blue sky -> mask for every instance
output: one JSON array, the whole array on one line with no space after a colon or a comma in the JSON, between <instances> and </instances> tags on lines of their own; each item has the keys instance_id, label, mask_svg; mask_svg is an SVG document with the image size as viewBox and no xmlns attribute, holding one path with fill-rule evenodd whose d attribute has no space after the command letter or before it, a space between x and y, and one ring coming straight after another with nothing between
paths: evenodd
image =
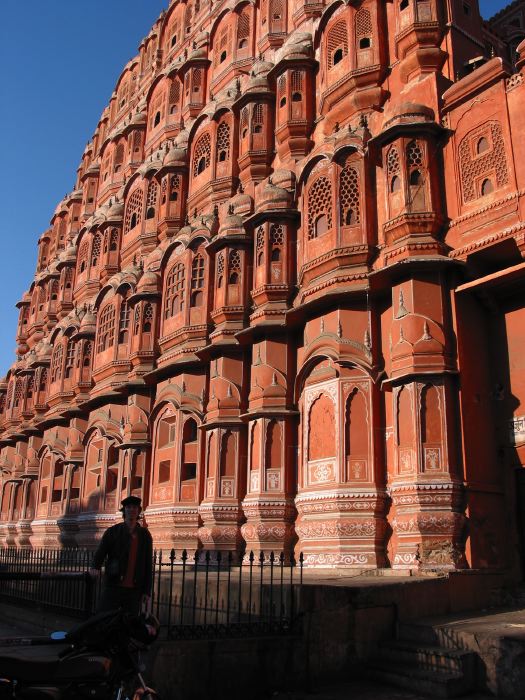
<instances>
[{"instance_id":1,"label":"blue sky","mask_svg":"<svg viewBox=\"0 0 525 700\"><path fill-rule=\"evenodd\" d=\"M0 240L2 244L0 259L0 377L5 373L15 358L15 337L18 312L14 306L28 287L33 276L36 262L36 240L47 227L57 202L73 188L76 172L85 144L90 138L122 68L137 51L137 47L163 9L167 7L169 0L49 0L2 0L0 12L0 83L1 87L0 142L3 164L0 180ZM502 0L481 0L482 14L489 17L507 4Z\"/></svg>"}]
</instances>

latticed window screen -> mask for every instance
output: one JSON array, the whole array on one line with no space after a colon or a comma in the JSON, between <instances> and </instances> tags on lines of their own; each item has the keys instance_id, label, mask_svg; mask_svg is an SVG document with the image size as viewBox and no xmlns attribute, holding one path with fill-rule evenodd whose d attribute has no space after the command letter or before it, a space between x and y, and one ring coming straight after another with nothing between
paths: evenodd
<instances>
[{"instance_id":1,"label":"latticed window screen","mask_svg":"<svg viewBox=\"0 0 525 700\"><path fill-rule=\"evenodd\" d=\"M216 265L217 283L218 288L222 286L222 280L224 273L224 253L221 251L217 257Z\"/></svg>"},{"instance_id":2,"label":"latticed window screen","mask_svg":"<svg viewBox=\"0 0 525 700\"><path fill-rule=\"evenodd\" d=\"M42 368L40 374L39 382L38 387L39 385L39 391L42 392L46 390L48 377L48 372L47 368Z\"/></svg>"},{"instance_id":3,"label":"latticed window screen","mask_svg":"<svg viewBox=\"0 0 525 700\"><path fill-rule=\"evenodd\" d=\"M257 230L256 239L256 251L258 252L263 250L264 248L264 229L261 225Z\"/></svg>"},{"instance_id":4,"label":"latticed window screen","mask_svg":"<svg viewBox=\"0 0 525 700\"><path fill-rule=\"evenodd\" d=\"M293 71L291 75L291 80L292 92L297 92L301 93L303 89L303 76L302 72L298 71Z\"/></svg>"},{"instance_id":5,"label":"latticed window screen","mask_svg":"<svg viewBox=\"0 0 525 700\"><path fill-rule=\"evenodd\" d=\"M358 170L350 165L346 165L341 172L339 192L340 208L340 225L355 225L360 223L360 187Z\"/></svg>"},{"instance_id":6,"label":"latticed window screen","mask_svg":"<svg viewBox=\"0 0 525 700\"><path fill-rule=\"evenodd\" d=\"M369 10L365 8L362 8L356 13L355 18L355 29L356 39L367 38L371 38L373 32L371 14Z\"/></svg>"},{"instance_id":7,"label":"latticed window screen","mask_svg":"<svg viewBox=\"0 0 525 700\"><path fill-rule=\"evenodd\" d=\"M286 91L286 77L287 76L283 75L279 78L277 87L278 97L281 97L285 95Z\"/></svg>"},{"instance_id":8,"label":"latticed window screen","mask_svg":"<svg viewBox=\"0 0 525 700\"><path fill-rule=\"evenodd\" d=\"M246 129L247 129L248 123L248 107L244 107L241 112L240 119L240 126L241 136L243 136L245 128Z\"/></svg>"},{"instance_id":9,"label":"latticed window screen","mask_svg":"<svg viewBox=\"0 0 525 700\"><path fill-rule=\"evenodd\" d=\"M158 193L158 185L153 179L149 184L147 192L146 207L146 218L153 218L155 214L155 208L157 203Z\"/></svg>"},{"instance_id":10,"label":"latticed window screen","mask_svg":"<svg viewBox=\"0 0 525 700\"><path fill-rule=\"evenodd\" d=\"M216 148L217 158L218 161L225 161L229 160L230 154L230 128L228 122L222 122L219 126L217 132L217 144Z\"/></svg>"},{"instance_id":11,"label":"latticed window screen","mask_svg":"<svg viewBox=\"0 0 525 700\"><path fill-rule=\"evenodd\" d=\"M72 370L74 366L75 352L75 345L73 341L69 339L67 346L66 352L65 371L65 378L69 378L71 374Z\"/></svg>"},{"instance_id":12,"label":"latticed window screen","mask_svg":"<svg viewBox=\"0 0 525 700\"><path fill-rule=\"evenodd\" d=\"M255 133L259 133L261 130L264 122L264 118L263 105L260 103L258 103L253 106L252 119L252 131Z\"/></svg>"},{"instance_id":13,"label":"latticed window screen","mask_svg":"<svg viewBox=\"0 0 525 700\"><path fill-rule=\"evenodd\" d=\"M205 263L204 259L202 255L199 254L194 257L192 265L191 289L201 289L204 285L204 275Z\"/></svg>"},{"instance_id":14,"label":"latticed window screen","mask_svg":"<svg viewBox=\"0 0 525 700\"><path fill-rule=\"evenodd\" d=\"M152 304L148 302L144 306L143 310L143 314L142 329L145 334L151 332L153 317L153 308Z\"/></svg>"},{"instance_id":15,"label":"latticed window screen","mask_svg":"<svg viewBox=\"0 0 525 700\"><path fill-rule=\"evenodd\" d=\"M215 49L215 66L219 65L226 59L229 52L229 45L230 29L229 25L224 27L223 27L217 37L217 41Z\"/></svg>"},{"instance_id":16,"label":"latticed window screen","mask_svg":"<svg viewBox=\"0 0 525 700\"><path fill-rule=\"evenodd\" d=\"M85 269L87 262L88 253L89 245L87 241L84 241L80 247L78 258L78 268L81 273Z\"/></svg>"},{"instance_id":17,"label":"latticed window screen","mask_svg":"<svg viewBox=\"0 0 525 700\"><path fill-rule=\"evenodd\" d=\"M308 195L308 238L312 239L317 237L318 233L317 225L320 218L325 216L327 229L331 229L332 225L332 189L331 182L327 176L320 176L315 181L309 190Z\"/></svg>"},{"instance_id":18,"label":"latticed window screen","mask_svg":"<svg viewBox=\"0 0 525 700\"><path fill-rule=\"evenodd\" d=\"M143 207L143 191L139 188L132 193L129 199L126 211L125 222L125 233L129 232L129 231L140 223L142 219Z\"/></svg>"},{"instance_id":19,"label":"latticed window screen","mask_svg":"<svg viewBox=\"0 0 525 700\"><path fill-rule=\"evenodd\" d=\"M58 297L59 288L59 284L58 280L55 279L50 282L48 289L49 299L51 301L56 301Z\"/></svg>"},{"instance_id":20,"label":"latticed window screen","mask_svg":"<svg viewBox=\"0 0 525 700\"><path fill-rule=\"evenodd\" d=\"M400 172L400 162L399 153L396 147L392 146L388 152L387 157L387 173L390 183L395 176L399 176Z\"/></svg>"},{"instance_id":21,"label":"latticed window screen","mask_svg":"<svg viewBox=\"0 0 525 700\"><path fill-rule=\"evenodd\" d=\"M348 54L348 34L346 21L342 19L336 22L329 30L327 36L327 44L328 66L329 70L338 62L337 59L336 54L339 50L341 58Z\"/></svg>"},{"instance_id":22,"label":"latticed window screen","mask_svg":"<svg viewBox=\"0 0 525 700\"><path fill-rule=\"evenodd\" d=\"M195 146L193 161L193 176L195 177L209 167L211 156L211 139L209 133L204 133L198 140Z\"/></svg>"},{"instance_id":23,"label":"latticed window screen","mask_svg":"<svg viewBox=\"0 0 525 700\"><path fill-rule=\"evenodd\" d=\"M201 88L202 84L202 71L197 68L193 70L192 79L192 86L193 92L199 92Z\"/></svg>"},{"instance_id":24,"label":"latticed window screen","mask_svg":"<svg viewBox=\"0 0 525 700\"><path fill-rule=\"evenodd\" d=\"M133 135L133 152L138 154L141 150L142 146L142 132L137 130L136 130Z\"/></svg>"},{"instance_id":25,"label":"latticed window screen","mask_svg":"<svg viewBox=\"0 0 525 700\"><path fill-rule=\"evenodd\" d=\"M97 352L102 352L112 346L114 342L115 324L115 309L113 304L108 304L103 310L100 316L98 335Z\"/></svg>"},{"instance_id":26,"label":"latticed window screen","mask_svg":"<svg viewBox=\"0 0 525 700\"><path fill-rule=\"evenodd\" d=\"M176 263L171 269L167 277L165 307L165 318L168 318L183 310L184 304L184 293L185 271L183 263Z\"/></svg>"},{"instance_id":27,"label":"latticed window screen","mask_svg":"<svg viewBox=\"0 0 525 700\"><path fill-rule=\"evenodd\" d=\"M188 32L191 27L193 9L192 4L191 2L188 2L185 9L184 22L185 31Z\"/></svg>"},{"instance_id":28,"label":"latticed window screen","mask_svg":"<svg viewBox=\"0 0 525 700\"><path fill-rule=\"evenodd\" d=\"M140 304L139 304L135 307L134 316L134 334L137 335L140 329Z\"/></svg>"},{"instance_id":29,"label":"latticed window screen","mask_svg":"<svg viewBox=\"0 0 525 700\"><path fill-rule=\"evenodd\" d=\"M180 175L173 175L170 179L170 188L169 197L170 201L175 201L178 199L178 195L180 187Z\"/></svg>"},{"instance_id":30,"label":"latticed window screen","mask_svg":"<svg viewBox=\"0 0 525 700\"><path fill-rule=\"evenodd\" d=\"M118 248L119 235L117 229L113 229L111 232L109 244L109 250L112 251L116 251Z\"/></svg>"},{"instance_id":31,"label":"latticed window screen","mask_svg":"<svg viewBox=\"0 0 525 700\"><path fill-rule=\"evenodd\" d=\"M237 37L238 45L241 45L241 41L248 39L250 32L250 19L249 10L246 8L244 8L239 17L237 27Z\"/></svg>"},{"instance_id":32,"label":"latticed window screen","mask_svg":"<svg viewBox=\"0 0 525 700\"><path fill-rule=\"evenodd\" d=\"M169 97L170 111L172 111L173 106L178 106L180 98L180 83L178 79L174 78L171 83L169 93Z\"/></svg>"},{"instance_id":33,"label":"latticed window screen","mask_svg":"<svg viewBox=\"0 0 525 700\"><path fill-rule=\"evenodd\" d=\"M423 163L423 156L421 148L417 141L411 141L408 145L406 151L406 158L408 167L421 167Z\"/></svg>"},{"instance_id":34,"label":"latticed window screen","mask_svg":"<svg viewBox=\"0 0 525 700\"><path fill-rule=\"evenodd\" d=\"M119 343L123 343L127 341L130 319L130 308L127 299L123 298L121 302L119 316Z\"/></svg>"},{"instance_id":35,"label":"latticed window screen","mask_svg":"<svg viewBox=\"0 0 525 700\"><path fill-rule=\"evenodd\" d=\"M480 183L484 176L490 176L496 181L492 183L495 187L501 187L508 183L508 171L505 145L500 122L492 122L465 136L459 147L459 160L463 198L464 202L469 202L481 196L482 192L476 189L476 183ZM480 149L478 145L482 136L488 143L490 135L492 142L492 150L487 150L485 144Z\"/></svg>"},{"instance_id":36,"label":"latticed window screen","mask_svg":"<svg viewBox=\"0 0 525 700\"><path fill-rule=\"evenodd\" d=\"M26 395L28 399L32 398L33 396L34 391L35 387L35 376L36 375L32 374L27 377ZM0 408L0 412L1 414L1 410Z\"/></svg>"},{"instance_id":37,"label":"latticed window screen","mask_svg":"<svg viewBox=\"0 0 525 700\"><path fill-rule=\"evenodd\" d=\"M241 258L239 250L231 250L229 257L229 284L236 284L240 281L241 265Z\"/></svg>"},{"instance_id":38,"label":"latticed window screen","mask_svg":"<svg viewBox=\"0 0 525 700\"><path fill-rule=\"evenodd\" d=\"M272 224L270 227L270 244L273 248L273 246L282 246L284 242L284 228L282 224Z\"/></svg>"},{"instance_id":39,"label":"latticed window screen","mask_svg":"<svg viewBox=\"0 0 525 700\"><path fill-rule=\"evenodd\" d=\"M6 401L7 407L9 410L11 407L11 403L13 395L13 382L11 382L8 387L7 393L7 397Z\"/></svg>"},{"instance_id":40,"label":"latticed window screen","mask_svg":"<svg viewBox=\"0 0 525 700\"><path fill-rule=\"evenodd\" d=\"M91 267L95 267L98 265L101 253L101 249L102 237L100 233L98 233L94 236L93 240L91 254Z\"/></svg>"},{"instance_id":41,"label":"latticed window screen","mask_svg":"<svg viewBox=\"0 0 525 700\"><path fill-rule=\"evenodd\" d=\"M83 346L82 363L82 367L87 367L90 365L92 352L93 347L91 341L86 341Z\"/></svg>"},{"instance_id":42,"label":"latticed window screen","mask_svg":"<svg viewBox=\"0 0 525 700\"><path fill-rule=\"evenodd\" d=\"M51 364L51 382L54 382L60 379L61 375L62 368L63 354L63 346L61 345L56 346L52 357Z\"/></svg>"},{"instance_id":43,"label":"latticed window screen","mask_svg":"<svg viewBox=\"0 0 525 700\"><path fill-rule=\"evenodd\" d=\"M114 171L118 171L124 160L124 145L121 143L119 143L115 151L114 164Z\"/></svg>"},{"instance_id":44,"label":"latticed window screen","mask_svg":"<svg viewBox=\"0 0 525 700\"><path fill-rule=\"evenodd\" d=\"M20 379L16 380L15 384L14 403L14 407L18 408L22 398L24 381L21 377Z\"/></svg>"}]
</instances>

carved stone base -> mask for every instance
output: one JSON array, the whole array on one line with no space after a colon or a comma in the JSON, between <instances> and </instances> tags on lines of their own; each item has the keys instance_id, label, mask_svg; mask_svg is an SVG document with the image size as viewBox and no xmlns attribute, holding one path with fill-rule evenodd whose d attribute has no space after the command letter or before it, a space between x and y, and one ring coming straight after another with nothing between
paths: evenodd
<instances>
[{"instance_id":1,"label":"carved stone base","mask_svg":"<svg viewBox=\"0 0 525 700\"><path fill-rule=\"evenodd\" d=\"M36 549L41 548L51 548L56 549L59 545L59 539L60 529L56 520L48 519L44 520L33 520L32 525L31 546Z\"/></svg>"},{"instance_id":2,"label":"carved stone base","mask_svg":"<svg viewBox=\"0 0 525 700\"><path fill-rule=\"evenodd\" d=\"M81 514L78 518L78 532L76 536L78 547L91 549L95 548L105 531L111 526L122 521L121 514L99 514Z\"/></svg>"},{"instance_id":3,"label":"carved stone base","mask_svg":"<svg viewBox=\"0 0 525 700\"><path fill-rule=\"evenodd\" d=\"M199 538L204 549L214 551L231 551L236 559L242 557L245 547L245 543L241 533L241 525L244 519L243 511L238 504L216 504L204 503L199 506L199 514L202 520L203 524L198 531Z\"/></svg>"},{"instance_id":4,"label":"carved stone base","mask_svg":"<svg viewBox=\"0 0 525 700\"><path fill-rule=\"evenodd\" d=\"M299 537L297 550L303 552L305 565L311 567L344 567L364 569L383 568L386 564L385 544L387 525L384 515L385 511L386 495L382 493L340 489L342 490L301 494L296 500L299 517L295 528Z\"/></svg>"},{"instance_id":5,"label":"carved stone base","mask_svg":"<svg viewBox=\"0 0 525 700\"><path fill-rule=\"evenodd\" d=\"M392 567L397 569L406 568L416 568L422 570L453 570L466 568L465 546L466 516L460 511L462 502L462 485L450 482L396 485L391 488L394 516L391 522L394 535L394 551Z\"/></svg>"},{"instance_id":6,"label":"carved stone base","mask_svg":"<svg viewBox=\"0 0 525 700\"><path fill-rule=\"evenodd\" d=\"M23 520L18 522L17 527L17 547L23 549L27 549L31 548L31 540L33 532L32 525L31 526L32 520Z\"/></svg>"},{"instance_id":7,"label":"carved stone base","mask_svg":"<svg viewBox=\"0 0 525 700\"><path fill-rule=\"evenodd\" d=\"M243 502L243 511L248 521L241 528L241 533L246 543L246 552L253 552L258 559L262 552L266 560L272 551L277 559L282 551L288 559L297 540L294 524L296 510L292 500L273 500L266 497L246 498Z\"/></svg>"},{"instance_id":8,"label":"carved stone base","mask_svg":"<svg viewBox=\"0 0 525 700\"><path fill-rule=\"evenodd\" d=\"M145 521L153 538L154 548L170 551L174 548L176 556L180 556L185 549L190 557L200 546L198 535L199 519L197 506L192 507L176 506L169 506L165 507L148 507L145 513Z\"/></svg>"}]
</instances>

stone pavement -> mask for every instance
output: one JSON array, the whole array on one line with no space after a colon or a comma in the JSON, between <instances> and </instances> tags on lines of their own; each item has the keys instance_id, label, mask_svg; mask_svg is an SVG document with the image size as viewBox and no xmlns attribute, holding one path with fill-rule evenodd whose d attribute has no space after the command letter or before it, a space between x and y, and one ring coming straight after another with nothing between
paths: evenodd
<instances>
[{"instance_id":1,"label":"stone pavement","mask_svg":"<svg viewBox=\"0 0 525 700\"><path fill-rule=\"evenodd\" d=\"M398 688L363 679L324 687L312 692L277 693L272 696L272 700L429 700L428 695L422 695ZM461 700L499 700L495 696L478 693L463 696Z\"/></svg>"}]
</instances>

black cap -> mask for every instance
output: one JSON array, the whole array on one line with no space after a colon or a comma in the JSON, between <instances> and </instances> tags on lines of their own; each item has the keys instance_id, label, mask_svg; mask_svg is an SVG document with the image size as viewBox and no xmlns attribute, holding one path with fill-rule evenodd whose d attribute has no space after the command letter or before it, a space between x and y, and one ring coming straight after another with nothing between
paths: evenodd
<instances>
[{"instance_id":1,"label":"black cap","mask_svg":"<svg viewBox=\"0 0 525 700\"><path fill-rule=\"evenodd\" d=\"M121 505L122 507L134 505L140 507L141 507L141 498L136 496L128 496L121 501Z\"/></svg>"}]
</instances>

